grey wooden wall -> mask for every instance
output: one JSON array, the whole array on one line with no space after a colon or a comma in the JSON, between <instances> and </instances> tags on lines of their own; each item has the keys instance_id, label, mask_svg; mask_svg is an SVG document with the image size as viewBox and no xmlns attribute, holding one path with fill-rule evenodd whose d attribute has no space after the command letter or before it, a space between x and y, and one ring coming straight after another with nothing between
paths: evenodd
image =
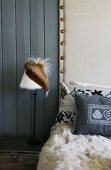
<instances>
[{"instance_id":1,"label":"grey wooden wall","mask_svg":"<svg viewBox=\"0 0 111 170\"><path fill-rule=\"evenodd\" d=\"M25 90L19 89L19 85L23 72L23 68L25 59L31 55L42 57L50 57L56 69L52 71L52 77L50 78L51 86L49 95L46 99L43 90L38 91L37 101L36 122L36 136L44 138L48 136L50 129L54 122L55 117L57 113L58 99L58 0L0 0L0 136L13 136L17 137L24 136L31 136L32 132L32 123L33 115L32 117L33 109L33 97L32 92Z\"/></svg>"}]
</instances>

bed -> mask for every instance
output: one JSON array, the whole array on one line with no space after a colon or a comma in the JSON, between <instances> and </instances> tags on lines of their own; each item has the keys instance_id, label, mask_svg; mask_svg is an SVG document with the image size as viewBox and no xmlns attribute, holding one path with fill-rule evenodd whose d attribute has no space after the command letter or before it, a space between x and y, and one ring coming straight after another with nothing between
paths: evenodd
<instances>
[{"instance_id":1,"label":"bed","mask_svg":"<svg viewBox=\"0 0 111 170\"><path fill-rule=\"evenodd\" d=\"M51 130L49 138L42 148L39 158L39 162L36 170L107 170L111 170L111 100L111 80L110 76L111 71L110 66L110 58L111 50L110 46L111 38L108 32L111 27L111 12L110 8L111 4L111 1L97 0L93 0L89 1L85 0L60 0L59 10L60 32L60 71L60 82L59 95L60 93L59 102L60 100L59 108L59 112L56 119L54 124ZM88 83L81 83L86 82Z\"/></svg>"},{"instance_id":2,"label":"bed","mask_svg":"<svg viewBox=\"0 0 111 170\"><path fill-rule=\"evenodd\" d=\"M92 132L91 130L87 125L86 127L87 122L86 122L82 125L81 126L82 123L79 124L80 129L76 129L81 132L77 134L72 133L75 128L74 125L74 120L76 120L77 114L76 116L75 104L72 95L71 95L72 88L65 84L66 83L61 82L60 85L60 101L59 112L56 119L55 125L52 127L49 139L47 141L43 147L39 156L38 170L46 169L47 170L102 170L110 170L111 168L111 139L110 134L111 134L111 127L106 125L101 126L101 122L100 124L91 124ZM79 83L79 86L76 81L76 84L74 88L74 92L76 90L79 94L84 93L88 98L88 100L93 97L97 99L97 98L104 99L108 101L111 100L111 95L110 91L111 89L108 87L104 87L96 86L89 84L87 86ZM92 120L96 121L104 121L108 123L109 122L110 124L110 120L111 114L110 117L108 115L108 119L99 117L101 119L95 118ZM93 134L94 135L88 135L87 131L85 135L81 135L85 133L84 132L83 130L85 127L90 130L88 131ZM98 92L102 92L98 94L99 95L93 93L93 96L91 92L95 92L95 88ZM81 121L85 120L85 116L83 116ZM106 137L102 136L106 134L108 136ZM101 116L98 113L97 116ZM66 93L63 93L63 89L64 91ZM103 96L107 96L108 97L103 97ZM109 127L110 129L106 129ZM108 134L106 133L108 132L110 133ZM103 135L98 134L102 134L103 132ZM103 129L103 131L100 130ZM82 128L82 133L81 131Z\"/></svg>"}]
</instances>

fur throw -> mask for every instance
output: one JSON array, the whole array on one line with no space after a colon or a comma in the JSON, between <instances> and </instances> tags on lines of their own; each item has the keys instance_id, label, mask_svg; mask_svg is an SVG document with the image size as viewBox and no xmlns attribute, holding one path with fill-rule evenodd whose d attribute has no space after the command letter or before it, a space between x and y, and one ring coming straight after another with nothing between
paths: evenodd
<instances>
[{"instance_id":1,"label":"fur throw","mask_svg":"<svg viewBox=\"0 0 111 170\"><path fill-rule=\"evenodd\" d=\"M100 136L95 136L86 135L88 136L82 135L73 135L71 132L71 126L67 125L61 125L63 126L51 128L53 129L52 130L50 136L48 140L43 147L40 154L39 159L37 170L111 170L111 138L107 138Z\"/></svg>"}]
</instances>

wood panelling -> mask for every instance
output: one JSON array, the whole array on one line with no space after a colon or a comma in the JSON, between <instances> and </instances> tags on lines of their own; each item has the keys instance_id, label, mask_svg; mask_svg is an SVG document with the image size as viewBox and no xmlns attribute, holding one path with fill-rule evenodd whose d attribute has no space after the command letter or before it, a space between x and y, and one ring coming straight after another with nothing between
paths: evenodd
<instances>
[{"instance_id":1,"label":"wood panelling","mask_svg":"<svg viewBox=\"0 0 111 170\"><path fill-rule=\"evenodd\" d=\"M31 51L31 55L38 57L40 57L44 58L44 43L45 45L44 38L44 31L45 33L44 26L44 0L31 0L30 2L31 26L31 45L30 43ZM38 93L36 102L36 136L43 137L44 135L44 100L45 100L44 96L43 91L39 90ZM33 100L32 101L31 105L33 106ZM33 99L33 95L32 98ZM33 110L32 111L33 113Z\"/></svg>"},{"instance_id":2,"label":"wood panelling","mask_svg":"<svg viewBox=\"0 0 111 170\"><path fill-rule=\"evenodd\" d=\"M45 56L50 57L54 66L54 68L52 71L52 76L50 77L50 81L51 83L49 96L46 98L45 103L45 128L46 126L45 131L46 137L49 132L51 127L54 122L56 115L58 107L57 98L58 90L58 77L59 79L58 72L58 35L57 37L58 33L58 1L54 0L55 1L49 0L45 0Z\"/></svg>"},{"instance_id":3,"label":"wood panelling","mask_svg":"<svg viewBox=\"0 0 111 170\"><path fill-rule=\"evenodd\" d=\"M15 24L15 1L13 0L2 0L2 26L3 40L2 38L3 45L3 49L2 53L3 59L3 84L4 102L4 135L8 134L9 135L15 135L17 132L17 123L16 125L17 119L17 109L16 90L16 50L16 43Z\"/></svg>"},{"instance_id":4,"label":"wood panelling","mask_svg":"<svg viewBox=\"0 0 111 170\"><path fill-rule=\"evenodd\" d=\"M18 136L31 135L31 122L30 124L31 116L31 108L30 104L31 98L30 92L26 90L23 90L19 89L19 86L21 78L23 73L24 67L24 63L26 59L26 58L30 57L30 7L29 0L16 0L16 21L16 41L17 47L16 51L17 59L17 91L17 116L18 132ZM25 120L25 124L24 122Z\"/></svg>"},{"instance_id":5,"label":"wood panelling","mask_svg":"<svg viewBox=\"0 0 111 170\"><path fill-rule=\"evenodd\" d=\"M0 1L0 134L2 137L3 133L3 121L4 123L3 116L3 83L2 79L3 81L3 75L2 77L3 73L3 67L2 62L3 64L2 51L2 37L1 22L1 11L2 13L1 8L1 0Z\"/></svg>"},{"instance_id":6,"label":"wood panelling","mask_svg":"<svg viewBox=\"0 0 111 170\"><path fill-rule=\"evenodd\" d=\"M40 57L45 58L50 57L53 64L55 68L52 72L52 77L50 79L51 85L49 95L46 99L44 92L42 90L38 91L37 101L36 120L36 136L43 138L48 136L50 129L54 122L55 117L57 113L58 97L58 0L4 0L0 0L0 136L12 136L16 137L25 136L31 136L32 132L33 109L33 96L31 91L23 90L19 89L19 85L23 72L25 59L32 55L36 57Z\"/></svg>"}]
</instances>

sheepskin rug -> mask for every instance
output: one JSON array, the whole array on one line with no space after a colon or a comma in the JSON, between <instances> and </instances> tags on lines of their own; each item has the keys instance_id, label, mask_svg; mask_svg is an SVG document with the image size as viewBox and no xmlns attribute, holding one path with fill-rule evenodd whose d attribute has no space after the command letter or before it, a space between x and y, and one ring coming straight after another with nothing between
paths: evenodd
<instances>
[{"instance_id":1,"label":"sheepskin rug","mask_svg":"<svg viewBox=\"0 0 111 170\"><path fill-rule=\"evenodd\" d=\"M63 125L61 126L52 128L50 136L48 140L43 147L40 154L39 159L37 170L111 170L111 138L107 138L100 136L94 136L86 135L88 136L80 135L73 135L71 132L72 127L68 125Z\"/></svg>"}]
</instances>

